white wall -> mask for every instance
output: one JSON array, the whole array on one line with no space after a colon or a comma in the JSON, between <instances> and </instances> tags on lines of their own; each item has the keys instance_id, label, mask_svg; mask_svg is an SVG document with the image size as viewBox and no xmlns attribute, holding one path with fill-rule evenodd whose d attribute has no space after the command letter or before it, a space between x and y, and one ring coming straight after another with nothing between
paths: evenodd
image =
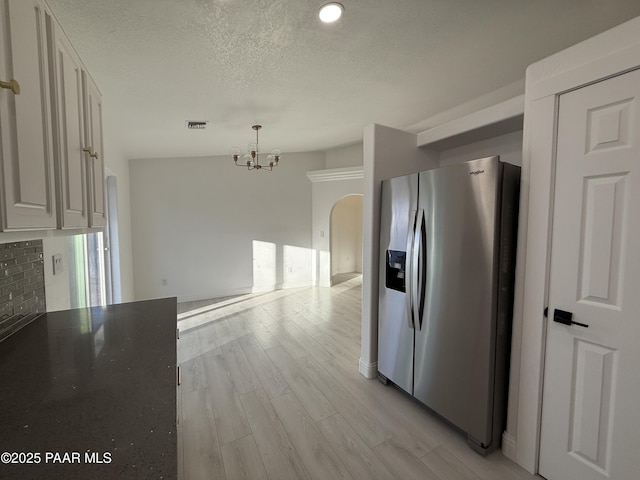
<instances>
[{"instance_id":1,"label":"white wall","mask_svg":"<svg viewBox=\"0 0 640 480\"><path fill-rule=\"evenodd\" d=\"M439 164L442 166L450 164L468 161L479 158L490 156L499 155L502 161L518 166L522 166L522 130L495 137L482 141L439 152Z\"/></svg>"},{"instance_id":2,"label":"white wall","mask_svg":"<svg viewBox=\"0 0 640 480\"><path fill-rule=\"evenodd\" d=\"M325 153L326 157L326 169L362 166L363 164L363 146L361 142L355 144L327 150Z\"/></svg>"},{"instance_id":3,"label":"white wall","mask_svg":"<svg viewBox=\"0 0 640 480\"><path fill-rule=\"evenodd\" d=\"M47 238L43 239L43 252L44 262L45 284L46 310L51 311L66 310L71 308L70 276L74 274L70 269L68 250L69 236L59 236L57 237ZM55 275L53 273L53 261L52 257L57 254L62 255L62 270Z\"/></svg>"},{"instance_id":4,"label":"white wall","mask_svg":"<svg viewBox=\"0 0 640 480\"><path fill-rule=\"evenodd\" d=\"M362 273L362 214L363 202L362 195L349 195L339 200L334 206L331 215L331 275L346 273Z\"/></svg>"},{"instance_id":5,"label":"white wall","mask_svg":"<svg viewBox=\"0 0 640 480\"><path fill-rule=\"evenodd\" d=\"M130 164L130 180L135 294L137 299L174 296L183 301L220 297L251 292L254 284L254 266L261 285L286 286L312 283L311 200L311 184L306 177L306 171L324 168L324 153L289 153L275 171L250 171L236 167L229 156L132 160Z\"/></svg>"}]
</instances>

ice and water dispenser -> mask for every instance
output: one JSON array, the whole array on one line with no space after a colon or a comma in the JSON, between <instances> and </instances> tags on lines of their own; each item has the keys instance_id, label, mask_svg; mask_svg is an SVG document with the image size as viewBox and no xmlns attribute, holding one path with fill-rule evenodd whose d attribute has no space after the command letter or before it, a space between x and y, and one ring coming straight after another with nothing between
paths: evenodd
<instances>
[{"instance_id":1,"label":"ice and water dispenser","mask_svg":"<svg viewBox=\"0 0 640 480\"><path fill-rule=\"evenodd\" d=\"M386 255L386 277L385 284L387 288L402 292L406 292L405 276L406 252L403 251L387 250Z\"/></svg>"}]
</instances>

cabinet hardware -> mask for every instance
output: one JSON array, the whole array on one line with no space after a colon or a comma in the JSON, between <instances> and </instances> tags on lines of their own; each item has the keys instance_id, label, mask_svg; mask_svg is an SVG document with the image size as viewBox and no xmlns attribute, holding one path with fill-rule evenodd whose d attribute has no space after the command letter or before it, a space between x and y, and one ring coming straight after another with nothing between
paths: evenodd
<instances>
[{"instance_id":1,"label":"cabinet hardware","mask_svg":"<svg viewBox=\"0 0 640 480\"><path fill-rule=\"evenodd\" d=\"M5 89L9 89L16 95L20 94L20 87L19 82L14 79L12 79L8 82L0 81L0 87Z\"/></svg>"},{"instance_id":2,"label":"cabinet hardware","mask_svg":"<svg viewBox=\"0 0 640 480\"><path fill-rule=\"evenodd\" d=\"M92 152L91 147L86 147L82 149L83 152L88 153L90 157L97 159L98 157L98 153L96 152Z\"/></svg>"}]
</instances>

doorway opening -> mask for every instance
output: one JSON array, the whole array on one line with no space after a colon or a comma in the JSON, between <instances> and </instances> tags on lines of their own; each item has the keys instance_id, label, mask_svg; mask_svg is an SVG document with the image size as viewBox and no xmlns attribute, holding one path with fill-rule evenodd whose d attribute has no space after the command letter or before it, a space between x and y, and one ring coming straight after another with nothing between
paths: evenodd
<instances>
[{"instance_id":1,"label":"doorway opening","mask_svg":"<svg viewBox=\"0 0 640 480\"><path fill-rule=\"evenodd\" d=\"M70 308L80 308L109 305L115 303L120 303L122 298L119 262L119 257L117 195L117 184L115 176L109 175L106 180L107 222L103 230L69 237L67 244L70 271L74 273L70 277Z\"/></svg>"},{"instance_id":2,"label":"doorway opening","mask_svg":"<svg viewBox=\"0 0 640 480\"><path fill-rule=\"evenodd\" d=\"M363 194L350 194L337 201L331 210L330 221L330 232L331 286L336 285L352 278L362 275L362 240Z\"/></svg>"},{"instance_id":3,"label":"doorway opening","mask_svg":"<svg viewBox=\"0 0 640 480\"><path fill-rule=\"evenodd\" d=\"M102 231L69 237L68 249L69 267L73 273L70 277L70 308L83 308L95 306L103 306L107 304L107 288L105 276L105 264L103 255L104 249L104 239Z\"/></svg>"}]
</instances>

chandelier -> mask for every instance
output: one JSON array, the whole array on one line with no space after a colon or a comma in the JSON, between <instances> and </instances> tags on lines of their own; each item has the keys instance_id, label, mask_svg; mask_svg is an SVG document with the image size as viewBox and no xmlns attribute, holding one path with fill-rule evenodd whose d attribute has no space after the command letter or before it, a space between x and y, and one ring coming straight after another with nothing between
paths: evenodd
<instances>
[{"instance_id":1,"label":"chandelier","mask_svg":"<svg viewBox=\"0 0 640 480\"><path fill-rule=\"evenodd\" d=\"M230 148L230 152L236 165L236 166L245 167L249 170L256 170L265 169L270 171L277 166L281 155L281 150L275 147L267 157L267 164L260 164L259 156L258 133L262 126L260 125L253 125L252 129L256 131L256 138L255 143L253 142L248 144L248 152L243 157L244 163L239 163L239 158L241 154L241 150L237 147Z\"/></svg>"}]
</instances>

